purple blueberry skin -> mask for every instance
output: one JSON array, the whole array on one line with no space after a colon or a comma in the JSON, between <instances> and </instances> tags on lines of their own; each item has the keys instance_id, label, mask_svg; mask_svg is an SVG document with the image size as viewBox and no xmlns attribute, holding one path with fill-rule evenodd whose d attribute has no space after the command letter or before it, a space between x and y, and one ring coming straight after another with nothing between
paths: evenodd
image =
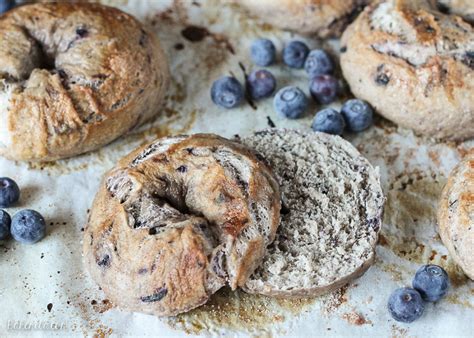
<instances>
[{"instance_id":1,"label":"purple blueberry skin","mask_svg":"<svg viewBox=\"0 0 474 338\"><path fill-rule=\"evenodd\" d=\"M304 67L306 71L310 78L320 75L331 74L334 70L334 65L332 60L328 53L321 49L317 49L311 51L308 55L305 62Z\"/></svg>"},{"instance_id":2,"label":"purple blueberry skin","mask_svg":"<svg viewBox=\"0 0 474 338\"><path fill-rule=\"evenodd\" d=\"M307 45L300 41L292 41L283 49L282 58L284 63L288 66L292 68L299 68L297 69L303 68L306 59L309 53L309 49Z\"/></svg>"},{"instance_id":3,"label":"purple blueberry skin","mask_svg":"<svg viewBox=\"0 0 474 338\"><path fill-rule=\"evenodd\" d=\"M320 111L316 114L312 124L312 129L315 131L324 132L330 134L336 135L340 135L343 133L345 125L344 119L340 113L334 109L330 108L327 108Z\"/></svg>"},{"instance_id":4,"label":"purple blueberry skin","mask_svg":"<svg viewBox=\"0 0 474 338\"><path fill-rule=\"evenodd\" d=\"M15 6L15 1L13 0L0 0L0 14L2 14L11 9Z\"/></svg>"},{"instance_id":5,"label":"purple blueberry skin","mask_svg":"<svg viewBox=\"0 0 474 338\"><path fill-rule=\"evenodd\" d=\"M341 112L343 115L347 126L350 131L357 132L363 131L371 126L373 122L373 110L371 106L366 102L362 100L356 99L352 99L345 102L341 109Z\"/></svg>"},{"instance_id":6,"label":"purple blueberry skin","mask_svg":"<svg viewBox=\"0 0 474 338\"><path fill-rule=\"evenodd\" d=\"M297 87L292 86L288 86L279 90L276 94L274 98L274 108L279 116L284 118L295 119L301 117L307 108L308 106L308 100L306 96L302 90Z\"/></svg>"},{"instance_id":7,"label":"purple blueberry skin","mask_svg":"<svg viewBox=\"0 0 474 338\"><path fill-rule=\"evenodd\" d=\"M225 76L217 80L212 84L211 91L211 98L214 103L219 106L229 109L238 106L241 102L244 96L244 90L242 86L238 80L233 77Z\"/></svg>"},{"instance_id":8,"label":"purple blueberry skin","mask_svg":"<svg viewBox=\"0 0 474 338\"><path fill-rule=\"evenodd\" d=\"M310 80L309 88L311 95L315 100L321 104L328 104L332 102L337 98L339 91L339 83L337 79L331 75L318 75Z\"/></svg>"},{"instance_id":9,"label":"purple blueberry skin","mask_svg":"<svg viewBox=\"0 0 474 338\"><path fill-rule=\"evenodd\" d=\"M257 100L269 97L275 91L276 85L276 80L274 76L269 71L265 70L258 70L251 72L247 79L247 88L249 95L250 93L251 98Z\"/></svg>"},{"instance_id":10,"label":"purple blueberry skin","mask_svg":"<svg viewBox=\"0 0 474 338\"><path fill-rule=\"evenodd\" d=\"M10 235L11 218L9 214L4 210L0 210L0 240L4 240L8 238Z\"/></svg>"},{"instance_id":11,"label":"purple blueberry skin","mask_svg":"<svg viewBox=\"0 0 474 338\"><path fill-rule=\"evenodd\" d=\"M268 39L258 39L253 42L251 46L250 55L251 59L256 65L265 67L273 64L276 58L276 50L274 45L272 41Z\"/></svg>"},{"instance_id":12,"label":"purple blueberry skin","mask_svg":"<svg viewBox=\"0 0 474 338\"><path fill-rule=\"evenodd\" d=\"M0 177L0 207L10 207L18 201L20 197L20 190L16 182L11 179L7 177Z\"/></svg>"},{"instance_id":13,"label":"purple blueberry skin","mask_svg":"<svg viewBox=\"0 0 474 338\"><path fill-rule=\"evenodd\" d=\"M11 233L14 239L19 242L27 244L32 244L37 242L45 236L46 232L46 226L45 221L42 215L36 211L28 209L24 209L15 214L12 219L11 228Z\"/></svg>"},{"instance_id":14,"label":"purple blueberry skin","mask_svg":"<svg viewBox=\"0 0 474 338\"><path fill-rule=\"evenodd\" d=\"M412 283L413 288L417 290L425 301L430 302L435 302L439 300L445 296L449 288L449 279L448 275L445 270L441 267L437 265L423 265L416 273Z\"/></svg>"},{"instance_id":15,"label":"purple blueberry skin","mask_svg":"<svg viewBox=\"0 0 474 338\"><path fill-rule=\"evenodd\" d=\"M412 288L407 287L403 287L395 290L391 295L388 302L388 309L392 317L399 322L410 323L416 320L421 317L424 311L424 303L422 298L418 291Z\"/></svg>"}]
</instances>

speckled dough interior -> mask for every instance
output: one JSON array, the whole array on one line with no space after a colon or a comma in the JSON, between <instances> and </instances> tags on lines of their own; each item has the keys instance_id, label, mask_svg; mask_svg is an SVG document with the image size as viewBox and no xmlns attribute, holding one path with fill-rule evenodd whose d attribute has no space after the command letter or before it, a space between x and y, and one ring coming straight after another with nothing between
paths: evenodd
<instances>
[{"instance_id":1,"label":"speckled dough interior","mask_svg":"<svg viewBox=\"0 0 474 338\"><path fill-rule=\"evenodd\" d=\"M254 148L269 162L279 182L282 195L282 216L276 239L270 246L262 264L250 278L245 287L246 291L282 297L301 296L310 296L330 291L349 279L365 271L373 260L374 250L381 224L381 216L384 199L380 185L378 172L358 152L354 147L340 137L319 133L306 133L293 130L267 130L256 134L243 140L244 143Z\"/></svg>"}]
</instances>

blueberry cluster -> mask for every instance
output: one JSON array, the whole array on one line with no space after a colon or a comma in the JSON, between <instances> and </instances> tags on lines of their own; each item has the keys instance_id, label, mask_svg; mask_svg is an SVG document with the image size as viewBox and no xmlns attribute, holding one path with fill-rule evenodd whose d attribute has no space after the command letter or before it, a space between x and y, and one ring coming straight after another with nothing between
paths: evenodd
<instances>
[{"instance_id":1,"label":"blueberry cluster","mask_svg":"<svg viewBox=\"0 0 474 338\"><path fill-rule=\"evenodd\" d=\"M416 273L412 283L412 287L405 287L397 289L391 294L388 303L388 309L392 317L399 322L410 323L421 317L424 311L425 306L424 302L435 302L444 297L448 290L449 286L449 279L445 270L439 266L435 265L423 265Z\"/></svg>"},{"instance_id":2,"label":"blueberry cluster","mask_svg":"<svg viewBox=\"0 0 474 338\"><path fill-rule=\"evenodd\" d=\"M289 68L304 69L310 78L309 85L309 91L313 99L320 104L326 105L335 101L341 91L338 79L333 75L335 67L333 61L328 53L321 49L310 50L306 44L300 41L292 41L283 49L282 60ZM270 71L262 69L251 72L246 80L245 89L235 77L225 76L215 81L211 88L211 98L214 103L225 108L233 108L239 105L243 99L246 91L251 99L258 100L269 97L273 94L276 88L276 80ZM373 110L366 102L356 99L346 101L340 112L330 108L326 108L316 113L312 126L312 130L341 135L345 129L356 132L364 130L372 124L373 116ZM302 116L307 109L309 101L304 92L296 86L287 86L278 90L273 99L273 105L277 115L283 118L296 119ZM273 64L276 60L276 48L270 39L256 39L250 47L250 57L254 64L265 67Z\"/></svg>"},{"instance_id":3,"label":"blueberry cluster","mask_svg":"<svg viewBox=\"0 0 474 338\"><path fill-rule=\"evenodd\" d=\"M22 243L32 244L37 242L45 236L46 230L46 225L43 216L35 210L25 209L18 212L11 218L6 210L0 209L0 240L6 240L11 234L14 239ZM20 197L20 190L16 182L11 179L3 176L0 180L0 208L7 208L17 203Z\"/></svg>"}]
</instances>

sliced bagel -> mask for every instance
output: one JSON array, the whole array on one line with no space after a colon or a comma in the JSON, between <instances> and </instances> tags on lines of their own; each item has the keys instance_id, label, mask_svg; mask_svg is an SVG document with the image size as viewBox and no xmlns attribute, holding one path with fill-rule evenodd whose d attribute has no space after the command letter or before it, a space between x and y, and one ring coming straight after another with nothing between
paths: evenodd
<instances>
[{"instance_id":1,"label":"sliced bagel","mask_svg":"<svg viewBox=\"0 0 474 338\"><path fill-rule=\"evenodd\" d=\"M246 292L285 298L314 296L332 291L364 273L374 261L374 250L382 222L384 198L380 184L378 171L348 142L337 136L320 133L287 130L269 129L255 134L241 141L255 150L271 165L279 183L282 197L281 221L275 241L269 246L263 262L251 276L243 288Z\"/></svg>"}]
</instances>

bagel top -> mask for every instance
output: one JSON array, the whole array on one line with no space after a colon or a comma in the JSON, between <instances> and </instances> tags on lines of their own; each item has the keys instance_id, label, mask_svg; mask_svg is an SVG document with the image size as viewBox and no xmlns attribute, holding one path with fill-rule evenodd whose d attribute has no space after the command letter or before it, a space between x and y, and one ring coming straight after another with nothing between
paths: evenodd
<instances>
[{"instance_id":1,"label":"bagel top","mask_svg":"<svg viewBox=\"0 0 474 338\"><path fill-rule=\"evenodd\" d=\"M233 288L244 285L250 275L261 261L267 246L273 241L279 221L280 197L278 185L269 168L263 163L245 146L214 135L198 134L191 136L178 136L160 139L133 152L120 161L116 167L106 174L94 202L84 236L84 254L87 266L92 276L113 303L124 309L154 314L159 316L172 315L187 311L206 302L209 296L227 283Z\"/></svg>"},{"instance_id":2,"label":"bagel top","mask_svg":"<svg viewBox=\"0 0 474 338\"><path fill-rule=\"evenodd\" d=\"M366 7L364 11L345 31L341 40L341 69L354 95L369 102L380 114L402 126L413 129L418 133L441 139L466 139L474 136L474 102L472 98L474 91L474 28L459 16L441 13L430 1L390 0Z\"/></svg>"},{"instance_id":3,"label":"bagel top","mask_svg":"<svg viewBox=\"0 0 474 338\"><path fill-rule=\"evenodd\" d=\"M466 156L453 170L450 175L446 185L443 190L440 200L438 212L439 235L453 258L460 266L468 277L474 280L474 257L473 253L474 243L474 147Z\"/></svg>"},{"instance_id":4,"label":"bagel top","mask_svg":"<svg viewBox=\"0 0 474 338\"><path fill-rule=\"evenodd\" d=\"M163 98L169 77L166 59L155 36L144 28L141 23L131 16L117 9L97 4L48 3L19 6L0 17L0 155L16 160L40 161L51 160L72 156L100 147L145 121L155 114Z\"/></svg>"},{"instance_id":5,"label":"bagel top","mask_svg":"<svg viewBox=\"0 0 474 338\"><path fill-rule=\"evenodd\" d=\"M304 34L315 34L322 38L339 36L344 29L362 8L366 4L372 0L257 0L241 0L237 2L243 5L265 22L267 22L276 27Z\"/></svg>"}]
</instances>

